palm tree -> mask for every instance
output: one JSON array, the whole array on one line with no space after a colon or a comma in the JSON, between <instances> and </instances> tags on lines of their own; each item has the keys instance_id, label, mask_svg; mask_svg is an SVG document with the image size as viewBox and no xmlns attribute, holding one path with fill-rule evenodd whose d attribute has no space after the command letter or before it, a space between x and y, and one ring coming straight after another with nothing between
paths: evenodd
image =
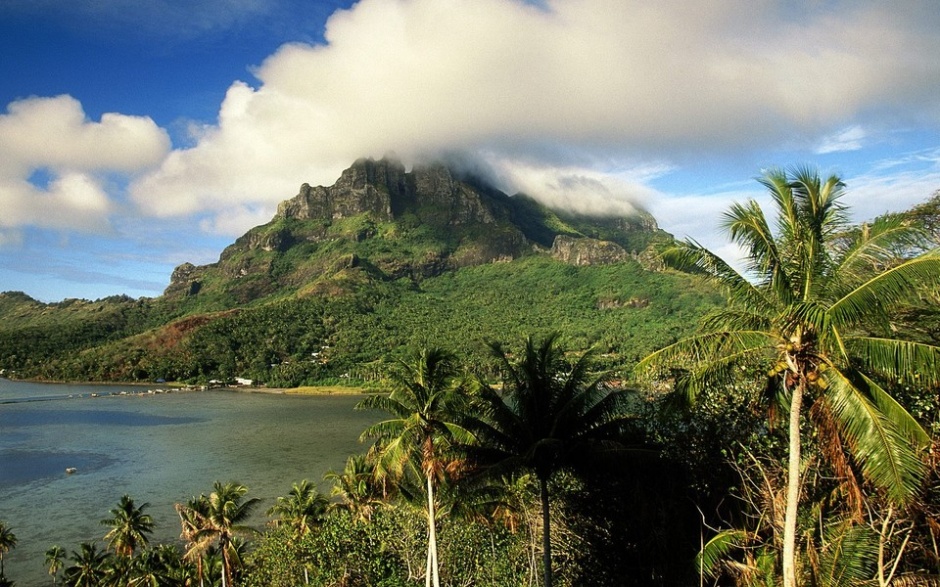
<instances>
[{"instance_id":1,"label":"palm tree","mask_svg":"<svg viewBox=\"0 0 940 587\"><path fill-rule=\"evenodd\" d=\"M55 585L58 572L63 568L64 561L66 557L66 551L60 546L54 545L45 552L45 563L48 568L48 572L53 578L53 584Z\"/></svg>"},{"instance_id":2,"label":"palm tree","mask_svg":"<svg viewBox=\"0 0 940 587\"><path fill-rule=\"evenodd\" d=\"M178 572L182 562L178 551L174 546L162 544L142 552L134 560L134 569L135 577L133 583L134 587L158 587L176 584L174 574Z\"/></svg>"},{"instance_id":3,"label":"palm tree","mask_svg":"<svg viewBox=\"0 0 940 587\"><path fill-rule=\"evenodd\" d=\"M175 504L175 508L180 518L181 528L181 538L187 543L187 550L183 558L196 564L196 571L200 582L200 586L204 585L205 574L204 569L204 555L211 545L212 537L200 535L200 529L207 524L208 508L208 501L203 495L189 499L186 504Z\"/></svg>"},{"instance_id":4,"label":"palm tree","mask_svg":"<svg viewBox=\"0 0 940 587\"><path fill-rule=\"evenodd\" d=\"M73 551L71 555L72 564L64 571L64 583L70 587L98 587L105 581L108 556L107 551L99 550L95 543L82 542L79 551Z\"/></svg>"},{"instance_id":5,"label":"palm tree","mask_svg":"<svg viewBox=\"0 0 940 587\"><path fill-rule=\"evenodd\" d=\"M376 480L374 475L375 467L371 465L365 455L358 454L348 457L344 468L341 473L330 471L323 478L334 483L330 494L340 500L332 502L328 507L333 510L345 510L349 512L353 520L360 522L369 521L375 507L383 501L383 489Z\"/></svg>"},{"instance_id":6,"label":"palm tree","mask_svg":"<svg viewBox=\"0 0 940 587\"><path fill-rule=\"evenodd\" d=\"M467 406L467 395L457 372L453 355L439 348L421 349L407 362L399 362L399 368L390 374L393 387L390 395L372 395L358 404L357 409L382 409L393 417L366 428L359 440L372 439L376 440L370 452L376 464L376 474L380 477L388 475L399 479L410 472L425 479L426 484L429 533L426 584L439 587L434 488L444 476L448 467L456 463L449 454L453 444L470 442L470 434L456 422Z\"/></svg>"},{"instance_id":7,"label":"palm tree","mask_svg":"<svg viewBox=\"0 0 940 587\"><path fill-rule=\"evenodd\" d=\"M138 547L145 547L149 544L148 536L153 530L153 520L151 516L142 512L148 507L150 503L145 503L137 507L133 499L125 494L120 500L118 506L110 511L113 517L101 520L100 524L112 527L104 538L109 541L109 546L114 549L116 555L131 558Z\"/></svg>"},{"instance_id":8,"label":"palm tree","mask_svg":"<svg viewBox=\"0 0 940 587\"><path fill-rule=\"evenodd\" d=\"M0 522L0 578L5 578L5 573L3 563L3 555L16 547L17 543L16 535L2 522Z\"/></svg>"},{"instance_id":9,"label":"palm tree","mask_svg":"<svg viewBox=\"0 0 940 587\"><path fill-rule=\"evenodd\" d=\"M268 510L268 516L278 516L275 525L285 524L293 528L296 536L300 537L306 535L312 526L321 522L329 505L329 500L318 491L317 487L305 479L298 483L294 483L291 490L287 496L278 497L274 506Z\"/></svg>"},{"instance_id":10,"label":"palm tree","mask_svg":"<svg viewBox=\"0 0 940 587\"><path fill-rule=\"evenodd\" d=\"M243 524L260 501L258 498L241 501L248 490L246 486L236 482L223 483L215 482L213 491L208 497L202 496L191 501L191 507L177 505L177 511L180 513L184 536L193 546L190 550L204 551L208 544L215 542L221 552L223 565L223 587L232 586L233 570L236 554L233 539L236 535L255 533L253 529Z\"/></svg>"},{"instance_id":11,"label":"palm tree","mask_svg":"<svg viewBox=\"0 0 940 587\"><path fill-rule=\"evenodd\" d=\"M730 383L750 366L763 373L766 395L777 398L789 411L788 465L782 565L783 587L797 585L795 555L796 527L800 490L800 425L806 412L819 431L830 431L828 455L842 454L843 442L852 451L863 474L897 503L906 501L919 486L925 469L921 454L929 439L923 429L890 395L884 382L936 386L940 380L940 348L898 339L889 322L892 308L940 273L940 255L936 249L904 261L897 254L921 247L920 232L900 217L886 216L859 230L849 232L846 209L839 203L845 185L835 175L822 182L816 171L800 167L790 172L773 169L761 178L778 211L774 231L757 202L733 205L724 217L723 228L747 253L747 278L710 251L689 240L666 257L673 265L696 268L726 288L729 306L707 319L703 332L653 353L638 364L638 373L649 375L668 369L680 370L677 386L692 401L700 391ZM848 462L836 463L836 468L848 472Z\"/></svg>"},{"instance_id":12,"label":"palm tree","mask_svg":"<svg viewBox=\"0 0 940 587\"><path fill-rule=\"evenodd\" d=\"M491 350L499 362L503 375L502 393L480 380L479 409L481 415L470 420L467 425L480 445L469 452L492 475L497 477L519 471L533 471L538 481L543 523L543 582L546 587L552 585L549 481L556 472L584 459L592 450L618 447L631 421L626 414L627 391L604 386L606 375L592 376L590 372L591 352L584 353L575 363L569 363L557 344L558 334L550 334L538 345L531 336L527 338L523 354L517 361L498 343L490 343Z\"/></svg>"}]
</instances>

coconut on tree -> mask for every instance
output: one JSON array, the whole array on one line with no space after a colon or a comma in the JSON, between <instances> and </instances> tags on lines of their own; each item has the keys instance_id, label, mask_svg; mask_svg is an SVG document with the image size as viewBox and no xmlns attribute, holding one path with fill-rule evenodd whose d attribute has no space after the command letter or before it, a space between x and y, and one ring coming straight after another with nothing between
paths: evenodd
<instances>
[{"instance_id":1,"label":"coconut on tree","mask_svg":"<svg viewBox=\"0 0 940 587\"><path fill-rule=\"evenodd\" d=\"M641 361L636 369L643 376L676 374L676 388L692 402L703 390L729 385L746 372L760 372L767 401L780 403L788 414L788 454L786 502L781 563L784 587L795 587L799 581L796 560L796 533L801 481L801 425L808 420L834 449L826 452L839 455L846 447L863 475L896 503L906 503L919 488L925 471L924 454L929 438L921 426L889 393L888 382L914 386L936 386L940 381L940 347L900 338L891 321L892 312L926 284L935 284L940 273L940 254L935 248L907 260L901 255L925 246L922 231L901 216L887 216L851 231L847 211L840 201L845 184L835 175L822 180L814 169L798 168L791 171L770 170L759 181L768 189L777 217L769 218L755 201L733 205L724 216L722 227L745 253L747 263L743 273L692 240L665 255L672 265L703 273L725 288L728 306L707 318L701 332L658 351Z\"/></svg>"}]
</instances>

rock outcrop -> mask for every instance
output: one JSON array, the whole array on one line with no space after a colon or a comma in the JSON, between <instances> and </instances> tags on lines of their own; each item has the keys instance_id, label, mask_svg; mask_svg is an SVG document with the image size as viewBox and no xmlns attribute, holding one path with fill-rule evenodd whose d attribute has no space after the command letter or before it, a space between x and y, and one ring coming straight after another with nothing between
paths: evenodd
<instances>
[{"instance_id":1,"label":"rock outcrop","mask_svg":"<svg viewBox=\"0 0 940 587\"><path fill-rule=\"evenodd\" d=\"M377 218L384 220L392 220L392 201L400 199L406 189L404 168L400 163L384 159L377 162L370 159L360 159L348 169L344 171L334 185L329 187L302 185L299 193L295 197L280 204L275 218L281 218L335 220L367 212L375 214Z\"/></svg>"},{"instance_id":2,"label":"rock outcrop","mask_svg":"<svg viewBox=\"0 0 940 587\"><path fill-rule=\"evenodd\" d=\"M509 217L507 202L490 197L459 179L444 165L417 166L410 174L399 161L360 159L344 172L333 186L327 187L303 184L295 197L280 204L275 218L305 220L316 219L328 221L369 213L377 220L389 221L410 212L416 214L422 221L438 225L456 225L476 223L492 223Z\"/></svg>"},{"instance_id":3,"label":"rock outcrop","mask_svg":"<svg viewBox=\"0 0 940 587\"><path fill-rule=\"evenodd\" d=\"M338 284L356 284L371 280L422 279L467 266L506 261L551 248L550 254L563 262L579 265L619 263L635 258L660 232L651 216L641 214L627 218L597 218L553 211L525 195L512 197L480 181L459 174L442 164L418 165L408 172L399 160L360 159L343 172L331 187L302 185L297 195L280 204L272 221L249 231L224 250L217 263L200 267L186 263L176 268L165 294L181 298L198 294L243 303L284 291L342 291Z\"/></svg>"},{"instance_id":4,"label":"rock outcrop","mask_svg":"<svg viewBox=\"0 0 940 587\"><path fill-rule=\"evenodd\" d=\"M164 292L164 295L183 295L188 296L197 294L201 288L200 275L200 268L190 263L186 262L176 267L172 273L170 283Z\"/></svg>"},{"instance_id":5,"label":"rock outcrop","mask_svg":"<svg viewBox=\"0 0 940 587\"><path fill-rule=\"evenodd\" d=\"M622 247L616 243L589 238L576 238L559 234L554 241L550 253L552 257L566 263L578 266L619 263L630 259L631 255Z\"/></svg>"}]
</instances>

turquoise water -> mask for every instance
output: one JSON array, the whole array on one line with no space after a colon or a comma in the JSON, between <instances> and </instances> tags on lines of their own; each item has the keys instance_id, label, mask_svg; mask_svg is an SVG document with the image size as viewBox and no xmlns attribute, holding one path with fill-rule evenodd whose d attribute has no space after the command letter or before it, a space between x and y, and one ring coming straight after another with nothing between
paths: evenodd
<instances>
[{"instance_id":1,"label":"turquoise water","mask_svg":"<svg viewBox=\"0 0 940 587\"><path fill-rule=\"evenodd\" d=\"M378 413L353 411L358 396L295 396L225 391L146 393L146 388L33 384L0 379L0 518L17 534L18 546L4 557L7 577L24 587L49 583L43 564L43 552L55 543L71 552L81 541L100 540L107 529L100 524L125 492L139 503L150 502L148 512L156 519L154 542L178 541L179 525L173 504L211 490L214 481L238 481L249 487L248 496L263 499L253 524L262 529L267 519L263 514L279 495L286 494L292 483L305 478L320 481L327 470L341 468L347 456L365 449L358 442L359 433L378 418ZM75 467L76 473L66 474L67 467Z\"/></svg>"}]
</instances>

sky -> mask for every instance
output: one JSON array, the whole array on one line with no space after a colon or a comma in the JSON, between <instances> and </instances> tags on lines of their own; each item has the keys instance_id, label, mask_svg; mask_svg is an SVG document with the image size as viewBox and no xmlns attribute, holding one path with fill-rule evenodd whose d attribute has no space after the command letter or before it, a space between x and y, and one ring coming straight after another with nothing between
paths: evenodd
<instances>
[{"instance_id":1,"label":"sky","mask_svg":"<svg viewBox=\"0 0 940 587\"><path fill-rule=\"evenodd\" d=\"M733 261L741 255L718 229L721 215L735 201L769 202L756 178L768 169L807 166L842 177L853 219L861 221L918 204L940 191L940 13L934 0L388 0L87 0L1 0L0 22L0 291L22 291L44 302L119 295L160 296L175 265L212 263L236 237L273 217L278 203L297 194L301 184L331 185L355 159L393 154L407 165L443 159L473 162L509 194L525 192L550 205L587 212L626 214L640 205L677 238L692 238Z\"/></svg>"}]
</instances>

